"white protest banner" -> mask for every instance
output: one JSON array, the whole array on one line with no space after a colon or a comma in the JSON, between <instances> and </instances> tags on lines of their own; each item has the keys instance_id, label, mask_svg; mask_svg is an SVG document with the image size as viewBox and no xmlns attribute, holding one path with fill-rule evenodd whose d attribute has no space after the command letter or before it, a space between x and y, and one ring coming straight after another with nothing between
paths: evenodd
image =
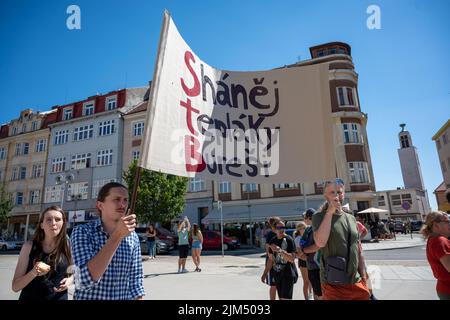
<instances>
[{"instance_id":1,"label":"white protest banner","mask_svg":"<svg viewBox=\"0 0 450 320\"><path fill-rule=\"evenodd\" d=\"M275 69L269 71L247 72L224 71L211 67L200 59L183 40L169 14L165 11L157 59L148 108L146 131L139 166L152 170L181 176L194 177L210 180L263 183L277 183L307 181L312 182L336 176L328 75L328 66L324 64Z\"/></svg>"}]
</instances>

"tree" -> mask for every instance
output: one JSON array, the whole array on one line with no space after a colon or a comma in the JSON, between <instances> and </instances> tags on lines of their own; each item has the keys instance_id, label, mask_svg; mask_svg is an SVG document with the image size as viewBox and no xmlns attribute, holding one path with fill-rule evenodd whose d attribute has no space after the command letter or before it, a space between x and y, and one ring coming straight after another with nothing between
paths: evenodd
<instances>
[{"instance_id":1,"label":"tree","mask_svg":"<svg viewBox=\"0 0 450 320\"><path fill-rule=\"evenodd\" d=\"M14 206L9 193L7 191L4 183L0 185L0 223L5 223L8 219L10 213Z\"/></svg>"},{"instance_id":2,"label":"tree","mask_svg":"<svg viewBox=\"0 0 450 320\"><path fill-rule=\"evenodd\" d=\"M135 212L139 222L148 222L152 221L169 222L183 212L185 200L184 196L187 189L187 178L166 174L148 170L142 169L140 183L138 188ZM127 171L124 172L123 177L129 189L129 199L131 200L137 169L137 160L132 162Z\"/></svg>"}]
</instances>

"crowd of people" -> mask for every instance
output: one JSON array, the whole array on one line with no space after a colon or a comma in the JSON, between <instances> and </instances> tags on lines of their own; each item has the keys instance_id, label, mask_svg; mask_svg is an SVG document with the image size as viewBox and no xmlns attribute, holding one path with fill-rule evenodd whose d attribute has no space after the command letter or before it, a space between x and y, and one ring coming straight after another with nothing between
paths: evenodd
<instances>
[{"instance_id":1,"label":"crowd of people","mask_svg":"<svg viewBox=\"0 0 450 320\"><path fill-rule=\"evenodd\" d=\"M261 280L270 286L269 298L275 301L277 293L279 299L292 299L294 285L297 280L296 272L291 271L295 268L295 259L298 259L298 266L303 282L302 292L305 300L312 300L312 293L315 300L376 300L372 290L371 280L367 271L361 241L370 232L377 238L386 239L389 235L396 234L393 226L394 220L389 220L387 226L379 220L370 225L368 230L360 217L355 217L343 204L345 193L344 182L340 179L324 183L324 193L325 203L317 210L310 208L304 213L304 221L297 224L293 239L288 235L284 233L285 227L283 221L278 217L270 217L268 223L273 230L266 234L265 242L267 258ZM436 290L438 297L443 300L450 300L450 224L448 215L444 212L437 211L429 213L421 231L427 241L426 255L437 282ZM291 248L294 241L295 251Z\"/></svg>"},{"instance_id":2,"label":"crowd of people","mask_svg":"<svg viewBox=\"0 0 450 320\"><path fill-rule=\"evenodd\" d=\"M128 210L128 189L120 183L112 182L102 187L98 195L97 203L100 219L93 222L77 226L74 230L70 239L66 233L67 222L65 212L55 205L42 212L32 241L26 242L21 250L12 282L13 292L21 291L19 300L68 300L67 288L75 283L74 300L142 300L145 294L143 283L143 271L139 238L135 231L136 225L136 216ZM261 227L257 232L266 251L265 266L260 280L269 286L269 299L289 300L293 298L294 286L301 275L303 285L302 290L305 300L375 300L365 263L361 241L369 231L343 204L345 193L344 183L340 178L324 184L324 204L317 210L310 208L304 213L304 221L298 223L293 238L287 234L285 222L275 216L268 219L269 231L264 233ZM438 297L443 300L450 300L450 220L446 213L436 211L429 213L421 231L427 241L426 254L437 283L436 289ZM186 262L190 245L196 272L201 272L200 264L203 236L198 225L192 224L186 217L178 223L178 246L179 250L178 273L187 273ZM151 224L146 233L150 259L156 258L156 228Z\"/></svg>"}]
</instances>

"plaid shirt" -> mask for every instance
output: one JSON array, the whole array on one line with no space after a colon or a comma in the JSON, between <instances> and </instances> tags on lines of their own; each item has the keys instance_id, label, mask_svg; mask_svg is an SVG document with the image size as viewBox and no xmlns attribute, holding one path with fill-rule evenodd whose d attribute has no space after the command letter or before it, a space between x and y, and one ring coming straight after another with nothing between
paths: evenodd
<instances>
[{"instance_id":1,"label":"plaid shirt","mask_svg":"<svg viewBox=\"0 0 450 320\"><path fill-rule=\"evenodd\" d=\"M143 284L143 273L140 244L137 234L134 232L122 240L105 272L99 280L95 281L93 280L87 267L87 263L98 253L105 244L109 236L104 230L100 219L93 222L77 226L72 233L71 244L74 263L76 265L75 280L75 286L74 300L129 300L145 295Z\"/></svg>"}]
</instances>

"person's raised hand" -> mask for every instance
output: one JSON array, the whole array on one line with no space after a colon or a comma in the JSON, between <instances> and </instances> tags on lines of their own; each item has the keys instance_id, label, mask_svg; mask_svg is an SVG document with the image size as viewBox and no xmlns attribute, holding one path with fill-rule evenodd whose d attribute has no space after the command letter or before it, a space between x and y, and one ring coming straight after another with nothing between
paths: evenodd
<instances>
[{"instance_id":1,"label":"person's raised hand","mask_svg":"<svg viewBox=\"0 0 450 320\"><path fill-rule=\"evenodd\" d=\"M130 210L128 210L126 216L120 218L120 219L115 230L114 229L114 234L121 239L124 238L130 234L135 230L136 226L136 215L134 214L130 214Z\"/></svg>"}]
</instances>

